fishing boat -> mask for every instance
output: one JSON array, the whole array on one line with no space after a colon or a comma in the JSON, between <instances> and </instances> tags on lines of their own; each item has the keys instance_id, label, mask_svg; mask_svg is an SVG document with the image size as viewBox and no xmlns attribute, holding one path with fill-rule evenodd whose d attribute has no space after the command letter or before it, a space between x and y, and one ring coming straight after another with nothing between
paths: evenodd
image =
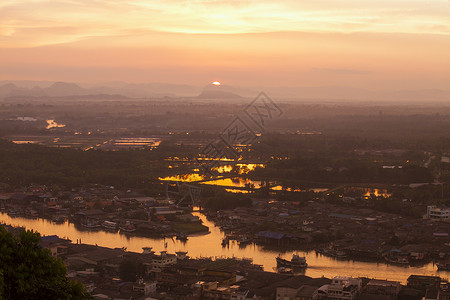
<instances>
[{"instance_id":1,"label":"fishing boat","mask_svg":"<svg viewBox=\"0 0 450 300\"><path fill-rule=\"evenodd\" d=\"M439 263L436 265L438 270L441 271L450 271L450 260L448 260L442 263Z\"/></svg>"},{"instance_id":2,"label":"fishing boat","mask_svg":"<svg viewBox=\"0 0 450 300\"><path fill-rule=\"evenodd\" d=\"M188 238L186 234L187 233L180 233L176 235L176 238L177 240L186 241L188 240Z\"/></svg>"},{"instance_id":3,"label":"fishing boat","mask_svg":"<svg viewBox=\"0 0 450 300\"><path fill-rule=\"evenodd\" d=\"M67 217L63 215L55 215L54 217L53 215L52 221L53 223L60 224L64 223L67 219Z\"/></svg>"},{"instance_id":4,"label":"fishing boat","mask_svg":"<svg viewBox=\"0 0 450 300\"><path fill-rule=\"evenodd\" d=\"M102 222L102 227L108 230L117 230L117 223L115 222L104 220L106 221Z\"/></svg>"},{"instance_id":5,"label":"fishing boat","mask_svg":"<svg viewBox=\"0 0 450 300\"><path fill-rule=\"evenodd\" d=\"M142 255L143 254L148 254L152 255L156 252L152 251L152 247L142 247L143 251Z\"/></svg>"},{"instance_id":6,"label":"fishing boat","mask_svg":"<svg viewBox=\"0 0 450 300\"><path fill-rule=\"evenodd\" d=\"M127 221L126 222L120 225L119 226L120 230L126 233L131 233L136 231L136 227L131 222Z\"/></svg>"},{"instance_id":7,"label":"fishing boat","mask_svg":"<svg viewBox=\"0 0 450 300\"><path fill-rule=\"evenodd\" d=\"M224 247L228 245L229 245L229 241L228 237L226 237L222 240L221 244L223 248Z\"/></svg>"},{"instance_id":8,"label":"fishing boat","mask_svg":"<svg viewBox=\"0 0 450 300\"><path fill-rule=\"evenodd\" d=\"M294 273L292 269L290 269L283 267L279 267L278 269L277 267L277 272L281 274L292 274Z\"/></svg>"},{"instance_id":9,"label":"fishing boat","mask_svg":"<svg viewBox=\"0 0 450 300\"><path fill-rule=\"evenodd\" d=\"M10 217L14 217L18 215L19 215L20 211L13 208L11 210L10 208L7 212L7 213Z\"/></svg>"},{"instance_id":10,"label":"fishing boat","mask_svg":"<svg viewBox=\"0 0 450 300\"><path fill-rule=\"evenodd\" d=\"M281 256L276 257L277 265L278 267L293 268L305 268L309 265L306 263L306 259L305 257L301 257L297 254L293 254L293 256L291 260L287 260L280 257Z\"/></svg>"},{"instance_id":11,"label":"fishing boat","mask_svg":"<svg viewBox=\"0 0 450 300\"><path fill-rule=\"evenodd\" d=\"M87 219L83 221L82 220L81 225L84 227L92 229L101 227L101 223L100 225L99 221L91 219Z\"/></svg>"},{"instance_id":12,"label":"fishing boat","mask_svg":"<svg viewBox=\"0 0 450 300\"><path fill-rule=\"evenodd\" d=\"M238 245L241 247L245 246L251 243L251 241L248 237L244 236L242 238L241 236L238 240Z\"/></svg>"}]
</instances>

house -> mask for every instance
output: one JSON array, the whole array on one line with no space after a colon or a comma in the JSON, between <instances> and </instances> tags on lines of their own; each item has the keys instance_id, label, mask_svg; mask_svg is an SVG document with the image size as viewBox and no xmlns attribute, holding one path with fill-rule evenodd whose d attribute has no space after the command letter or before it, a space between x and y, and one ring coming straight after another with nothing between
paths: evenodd
<instances>
[{"instance_id":1,"label":"house","mask_svg":"<svg viewBox=\"0 0 450 300\"><path fill-rule=\"evenodd\" d=\"M333 299L352 300L356 299L359 294L361 290L362 284L362 280L359 278L346 277L342 276L338 276L333 278L331 283L323 286L318 289L317 294L319 299Z\"/></svg>"},{"instance_id":2,"label":"house","mask_svg":"<svg viewBox=\"0 0 450 300\"><path fill-rule=\"evenodd\" d=\"M157 289L157 283L156 281L150 282L144 282L143 280L139 280L138 282L133 284L133 291L138 291L143 292L145 296L148 296L156 293Z\"/></svg>"},{"instance_id":3,"label":"house","mask_svg":"<svg viewBox=\"0 0 450 300\"><path fill-rule=\"evenodd\" d=\"M395 281L373 279L368 282L362 295L362 297L370 298L376 296L382 296L386 299L397 299L399 294L401 290L401 286L399 282Z\"/></svg>"},{"instance_id":4,"label":"house","mask_svg":"<svg viewBox=\"0 0 450 300\"><path fill-rule=\"evenodd\" d=\"M49 236L43 236L41 239L41 243L40 243L42 247L50 250L52 256L56 258L61 256L67 254L68 245L67 247L67 245L68 241L61 239L57 236L56 235L53 235Z\"/></svg>"},{"instance_id":5,"label":"house","mask_svg":"<svg viewBox=\"0 0 450 300\"><path fill-rule=\"evenodd\" d=\"M177 263L177 256L173 254L169 254L165 251L161 251L159 255L155 255L152 259L152 270L155 272L161 272L162 269L168 266L173 265Z\"/></svg>"},{"instance_id":6,"label":"house","mask_svg":"<svg viewBox=\"0 0 450 300\"><path fill-rule=\"evenodd\" d=\"M318 287L314 286L307 285L303 285L298 291L295 297L295 300L310 300L317 299L318 295L317 294Z\"/></svg>"},{"instance_id":7,"label":"house","mask_svg":"<svg viewBox=\"0 0 450 300\"><path fill-rule=\"evenodd\" d=\"M427 206L427 218L433 220L445 221L449 220L450 222L450 208L433 206Z\"/></svg>"},{"instance_id":8,"label":"house","mask_svg":"<svg viewBox=\"0 0 450 300\"><path fill-rule=\"evenodd\" d=\"M276 291L276 300L295 300L297 294L300 289L300 287L284 286L280 287L278 287Z\"/></svg>"},{"instance_id":9,"label":"house","mask_svg":"<svg viewBox=\"0 0 450 300\"><path fill-rule=\"evenodd\" d=\"M228 299L232 299L232 295L236 295L236 299L237 298L239 286L234 285L232 286L217 286L217 282L216 285L210 286L207 288L203 288L202 295L204 300Z\"/></svg>"},{"instance_id":10,"label":"house","mask_svg":"<svg viewBox=\"0 0 450 300\"><path fill-rule=\"evenodd\" d=\"M412 288L426 292L426 290L431 288L436 289L440 288L439 287L441 282L441 278L437 276L414 275L412 275L408 277L407 282L407 287Z\"/></svg>"},{"instance_id":11,"label":"house","mask_svg":"<svg viewBox=\"0 0 450 300\"><path fill-rule=\"evenodd\" d=\"M291 238L291 236L287 234L283 233L265 231L261 231L257 233L257 237L258 239L261 243L270 244L275 244L280 245L288 243Z\"/></svg>"}]
</instances>

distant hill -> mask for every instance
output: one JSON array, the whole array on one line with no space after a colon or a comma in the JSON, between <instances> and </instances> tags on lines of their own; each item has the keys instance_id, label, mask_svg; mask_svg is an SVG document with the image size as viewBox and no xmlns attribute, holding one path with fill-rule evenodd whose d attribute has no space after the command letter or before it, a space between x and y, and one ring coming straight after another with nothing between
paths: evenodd
<instances>
[{"instance_id":1,"label":"distant hill","mask_svg":"<svg viewBox=\"0 0 450 300\"><path fill-rule=\"evenodd\" d=\"M85 100L86 101L99 100L103 101L112 100L120 100L129 99L128 97L121 95L98 94L92 95L80 95L58 96L50 96L52 97L46 96L16 96L4 97L5 101L9 102L13 102L40 100L42 101L47 100L54 100L69 101L74 100L81 101Z\"/></svg>"},{"instance_id":2,"label":"distant hill","mask_svg":"<svg viewBox=\"0 0 450 300\"><path fill-rule=\"evenodd\" d=\"M216 91L210 90L206 90L197 96L197 98L206 99L240 99L245 98L237 94L229 92L223 91Z\"/></svg>"},{"instance_id":3,"label":"distant hill","mask_svg":"<svg viewBox=\"0 0 450 300\"><path fill-rule=\"evenodd\" d=\"M427 101L443 102L450 101L450 91L437 89L405 90L371 90L342 86L314 86L310 87L276 86L237 87L233 86L209 84L203 87L190 85L162 83L144 83L106 82L99 84L79 84L71 82L25 81L2 80L0 84L0 99L15 97L30 97L34 98L51 97L92 96L91 99L104 99L109 94L117 99L121 97L128 98L152 98L175 97L193 97L199 99L231 99L254 98L261 91L265 91L271 98L300 100L305 99L315 101L341 100L362 101L410 101L414 102Z\"/></svg>"},{"instance_id":4,"label":"distant hill","mask_svg":"<svg viewBox=\"0 0 450 300\"><path fill-rule=\"evenodd\" d=\"M62 96L84 95L87 95L92 93L88 90L83 88L74 83L60 82L55 82L49 87L42 89L45 95L53 97Z\"/></svg>"}]
</instances>

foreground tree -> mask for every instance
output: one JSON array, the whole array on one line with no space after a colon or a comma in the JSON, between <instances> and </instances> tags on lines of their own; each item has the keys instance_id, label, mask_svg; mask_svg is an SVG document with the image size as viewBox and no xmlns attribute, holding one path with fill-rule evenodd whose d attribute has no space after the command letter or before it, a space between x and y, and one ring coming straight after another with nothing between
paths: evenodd
<instances>
[{"instance_id":1,"label":"foreground tree","mask_svg":"<svg viewBox=\"0 0 450 300\"><path fill-rule=\"evenodd\" d=\"M0 226L0 299L90 299L81 283L71 280L66 277L67 271L61 260L53 258L49 250L42 248L39 244L41 240L39 233L31 231L25 231L21 233L19 237L13 235Z\"/></svg>"}]
</instances>

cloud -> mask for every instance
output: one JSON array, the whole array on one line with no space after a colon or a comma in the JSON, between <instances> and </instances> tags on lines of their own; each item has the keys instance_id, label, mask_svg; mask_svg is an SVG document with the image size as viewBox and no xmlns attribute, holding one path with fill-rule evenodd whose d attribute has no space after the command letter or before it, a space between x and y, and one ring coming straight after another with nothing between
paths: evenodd
<instances>
[{"instance_id":1,"label":"cloud","mask_svg":"<svg viewBox=\"0 0 450 300\"><path fill-rule=\"evenodd\" d=\"M311 70L314 72L324 73L328 73L346 75L364 75L373 74L373 71L369 70L349 69L342 69L324 68L312 68Z\"/></svg>"},{"instance_id":2,"label":"cloud","mask_svg":"<svg viewBox=\"0 0 450 300\"><path fill-rule=\"evenodd\" d=\"M69 42L91 36L113 36L125 31L145 30L167 32L213 34L251 33L280 31L333 32L394 32L424 34L450 34L450 7L447 2L437 1L428 2L416 0L407 3L402 0L387 1L366 0L362 6L360 0L344 0L340 1L326 0L281 0L277 1L259 0L157 0L150 1L140 0L61 0L57 1L43 0L3 0L0 4L0 34L3 46L34 46L55 43ZM29 33L35 28L48 28L48 32L41 30L38 36ZM74 28L78 30L64 32L57 28Z\"/></svg>"}]
</instances>

